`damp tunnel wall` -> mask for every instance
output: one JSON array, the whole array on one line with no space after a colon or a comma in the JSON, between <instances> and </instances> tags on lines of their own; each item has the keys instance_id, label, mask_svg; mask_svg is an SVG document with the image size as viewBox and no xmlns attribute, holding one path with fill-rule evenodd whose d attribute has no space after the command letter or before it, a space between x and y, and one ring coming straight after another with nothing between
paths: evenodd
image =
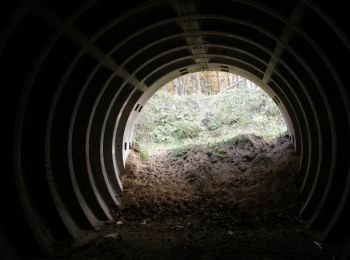
<instances>
[{"instance_id":1,"label":"damp tunnel wall","mask_svg":"<svg viewBox=\"0 0 350 260\"><path fill-rule=\"evenodd\" d=\"M0 55L0 80L3 92L2 112L3 148L2 177L0 193L1 206L0 241L4 258L17 255L55 254L57 243L66 239L77 241L113 217L113 211L118 208L118 195L123 191L119 176L123 171L123 161L130 146L133 122L147 100L164 82L191 72L206 70L217 70L235 73L250 79L263 88L276 102L287 119L291 139L300 158L299 168L294 170L301 204L300 213L307 227L317 239L346 247L349 236L350 183L348 149L350 145L349 81L346 64L350 57L350 33L347 23L349 3L342 1L318 3L307 0L270 1L234 0L203 1L197 0L120 1L102 0L80 1L7 1L6 7L1 8Z\"/></svg>"}]
</instances>

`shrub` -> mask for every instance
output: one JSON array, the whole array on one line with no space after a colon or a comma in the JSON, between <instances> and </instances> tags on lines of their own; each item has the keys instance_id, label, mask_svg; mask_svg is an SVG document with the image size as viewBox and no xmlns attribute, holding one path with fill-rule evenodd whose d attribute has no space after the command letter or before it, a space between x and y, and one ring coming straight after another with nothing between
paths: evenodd
<instances>
[{"instance_id":1,"label":"shrub","mask_svg":"<svg viewBox=\"0 0 350 260\"><path fill-rule=\"evenodd\" d=\"M140 147L140 151L139 149L140 155L140 159L143 161L148 161L150 156L149 153L149 152L145 147L141 146Z\"/></svg>"},{"instance_id":2,"label":"shrub","mask_svg":"<svg viewBox=\"0 0 350 260\"><path fill-rule=\"evenodd\" d=\"M197 137L202 130L203 130L201 126L196 122L184 121L179 121L174 124L174 129L172 132L172 136L176 139L181 140L189 138L193 138Z\"/></svg>"}]
</instances>

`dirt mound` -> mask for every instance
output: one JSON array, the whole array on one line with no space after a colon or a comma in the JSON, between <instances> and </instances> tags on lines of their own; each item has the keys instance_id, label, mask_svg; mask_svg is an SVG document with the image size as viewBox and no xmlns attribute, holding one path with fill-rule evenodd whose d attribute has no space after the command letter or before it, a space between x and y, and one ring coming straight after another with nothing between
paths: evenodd
<instances>
[{"instance_id":1,"label":"dirt mound","mask_svg":"<svg viewBox=\"0 0 350 260\"><path fill-rule=\"evenodd\" d=\"M284 260L290 259L307 260L314 259L321 260L332 259L334 250L323 245L321 251L319 246L306 231L297 215L298 202L293 177L288 170L288 164L299 164L287 136L268 142L257 136L251 135L243 135L211 147L203 146L165 152L152 155L149 161L142 162L137 150L131 152L126 164L126 171L122 179L124 191L120 198L121 208L115 215L115 221L107 223L98 230L92 233L93 239L82 246L73 247L64 259L177 259L248 259L259 260L263 259Z\"/></svg>"},{"instance_id":2,"label":"dirt mound","mask_svg":"<svg viewBox=\"0 0 350 260\"><path fill-rule=\"evenodd\" d=\"M121 197L121 210L118 217L125 217L133 219L148 219L157 220L177 216L199 216L201 220L216 219L231 225L259 225L263 224L267 226L279 224L293 223L297 222L297 197L293 177L287 168L289 163L296 163L297 159L293 154L293 147L285 136L270 142L265 141L260 137L253 135L242 135L212 147L200 146L151 155L149 162L142 163L136 151L131 152L126 165L126 172L122 179L125 190Z\"/></svg>"}]
</instances>

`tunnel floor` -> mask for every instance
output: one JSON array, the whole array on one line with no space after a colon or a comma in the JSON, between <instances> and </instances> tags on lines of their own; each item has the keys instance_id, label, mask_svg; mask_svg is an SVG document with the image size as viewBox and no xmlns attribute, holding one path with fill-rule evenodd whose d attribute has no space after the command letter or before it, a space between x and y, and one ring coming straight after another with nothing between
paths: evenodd
<instances>
[{"instance_id":1,"label":"tunnel floor","mask_svg":"<svg viewBox=\"0 0 350 260\"><path fill-rule=\"evenodd\" d=\"M121 206L119 211L114 213L115 220L88 236L89 241L66 252L62 255L64 259L276 259L333 259L334 250L326 245L319 245L306 230L298 214L299 205L293 175L288 169L288 165L297 165L298 159L293 152L293 148L286 136L270 141L265 141L260 137L252 135L244 135L214 146L206 145L177 150L156 153L147 161L141 161L137 146L130 154L126 164L126 171L122 179L125 191L120 198Z\"/></svg>"}]
</instances>

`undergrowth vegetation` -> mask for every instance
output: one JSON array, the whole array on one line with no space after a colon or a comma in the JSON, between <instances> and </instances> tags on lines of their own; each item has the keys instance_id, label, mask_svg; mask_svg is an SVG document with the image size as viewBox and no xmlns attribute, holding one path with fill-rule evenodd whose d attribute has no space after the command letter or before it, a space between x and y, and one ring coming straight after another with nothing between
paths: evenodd
<instances>
[{"instance_id":1,"label":"undergrowth vegetation","mask_svg":"<svg viewBox=\"0 0 350 260\"><path fill-rule=\"evenodd\" d=\"M215 95L196 94L180 96L171 94L164 90L159 90L147 103L140 114L135 127L134 136L134 140L144 152L147 159L149 150L151 154L154 150L163 149L172 149L201 144L211 145L225 141L242 134L251 133L269 139L285 134L286 128L284 121L277 107L271 98L258 87L247 86L245 81L236 86L235 88L227 89Z\"/></svg>"}]
</instances>

